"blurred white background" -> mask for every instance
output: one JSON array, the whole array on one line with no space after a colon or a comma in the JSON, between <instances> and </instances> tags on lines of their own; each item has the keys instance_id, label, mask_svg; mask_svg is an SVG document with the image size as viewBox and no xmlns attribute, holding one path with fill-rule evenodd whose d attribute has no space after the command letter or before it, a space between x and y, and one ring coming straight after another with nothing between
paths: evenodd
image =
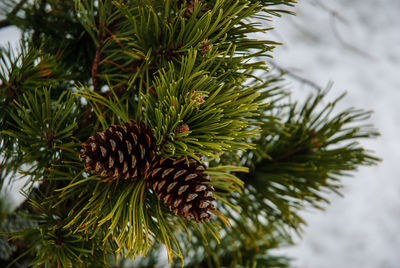
<instances>
[{"instance_id":1,"label":"blurred white background","mask_svg":"<svg viewBox=\"0 0 400 268\"><path fill-rule=\"evenodd\" d=\"M400 268L400 192L400 138L400 43L400 0L305 0L300 2L295 9L297 16L286 16L282 19L275 19L276 30L269 38L285 43L275 50L274 62L279 67L323 87L330 81L335 82L329 96L333 99L345 91L349 93L340 105L340 110L352 106L376 111L370 121L381 131L382 136L376 140L364 141L363 144L385 160L377 166L363 168L356 172L354 178L344 178L343 198L330 194L331 205L324 212L318 211L305 212L304 217L308 223L302 240L298 239L297 246L277 251L297 259L293 263L295 267L308 268ZM0 46L9 42L16 44L19 38L19 31L11 26L0 30ZM295 94L300 97L311 90L309 86L294 78L289 83ZM22 200L17 193L22 181L12 189L16 200Z\"/></svg>"},{"instance_id":2,"label":"blurred white background","mask_svg":"<svg viewBox=\"0 0 400 268\"><path fill-rule=\"evenodd\" d=\"M308 224L302 240L298 240L297 246L278 251L296 258L295 267L308 268L400 268L400 116L400 0L305 0L299 2L295 10L298 16L289 16L274 21L276 30L273 38L285 44L275 50L274 61L279 67L323 87L330 81L335 82L329 95L332 99L345 91L349 92L340 105L340 110L352 106L374 111L371 121L383 135L376 140L362 141L366 148L374 150L383 160L378 166L362 168L355 174L354 178L344 178L343 198L330 194L331 205L324 211L311 211L303 214ZM314 89L296 79L292 79L290 86L298 97Z\"/></svg>"}]
</instances>

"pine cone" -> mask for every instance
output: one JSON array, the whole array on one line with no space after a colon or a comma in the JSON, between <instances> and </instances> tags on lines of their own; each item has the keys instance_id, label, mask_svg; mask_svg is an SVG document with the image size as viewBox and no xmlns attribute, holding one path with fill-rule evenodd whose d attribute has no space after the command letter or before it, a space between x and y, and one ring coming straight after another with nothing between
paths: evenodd
<instances>
[{"instance_id":1,"label":"pine cone","mask_svg":"<svg viewBox=\"0 0 400 268\"><path fill-rule=\"evenodd\" d=\"M189 158L189 166L184 157L177 160L173 160L160 156L158 156L151 166L151 172L149 172L147 185L167 207L178 215L179 214L188 220L195 219L196 222L209 219L211 215L206 211L215 209L211 202L215 200L212 193L214 189L213 187L203 183L211 180L210 177L204 173L206 166L202 164L193 158Z\"/></svg>"},{"instance_id":2,"label":"pine cone","mask_svg":"<svg viewBox=\"0 0 400 268\"><path fill-rule=\"evenodd\" d=\"M139 175L146 179L151 164L155 157L156 142L151 129L146 127L145 123L142 120L138 126L134 120L130 120L123 125L114 125L102 132L98 132L93 136L89 138L88 143L83 144L83 152L79 158L86 161L85 168L90 170L94 173L99 173L103 176L108 177L109 180L116 179L120 177L126 179L135 179Z\"/></svg>"}]
</instances>

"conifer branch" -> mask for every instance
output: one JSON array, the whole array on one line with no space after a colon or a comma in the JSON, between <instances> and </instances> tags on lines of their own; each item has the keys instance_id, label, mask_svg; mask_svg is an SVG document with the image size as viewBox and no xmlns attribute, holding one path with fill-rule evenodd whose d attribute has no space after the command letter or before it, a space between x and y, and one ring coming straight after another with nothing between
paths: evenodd
<instances>
[{"instance_id":1,"label":"conifer branch","mask_svg":"<svg viewBox=\"0 0 400 268\"><path fill-rule=\"evenodd\" d=\"M161 246L165 246L171 266L203 267L242 266L288 267L289 259L271 254L271 249L292 243L292 231L300 233L305 223L299 212L307 206L322 208L326 199L321 191L339 192L340 179L361 165L374 165L379 159L355 142L360 139L376 137L379 133L362 123L370 117L368 112L352 109L334 114L333 109L340 98L326 105L321 102L326 93L322 90L301 105L290 102L282 81L285 75L272 76L265 61L278 42L254 38L258 34L271 31L253 19L267 20L291 12L285 8L294 5L294 0L141 1L78 0L72 1L26 1L14 22L32 42L21 42L20 52L1 49L0 62L0 179L17 174L27 178L25 202L17 211L26 217L22 221L34 223L19 230L4 231L16 248L15 254L8 254L8 265L22 265L28 262L33 266L96 267L111 266L110 257L124 259L145 255L147 259L136 266L154 265Z\"/></svg>"}]
</instances>

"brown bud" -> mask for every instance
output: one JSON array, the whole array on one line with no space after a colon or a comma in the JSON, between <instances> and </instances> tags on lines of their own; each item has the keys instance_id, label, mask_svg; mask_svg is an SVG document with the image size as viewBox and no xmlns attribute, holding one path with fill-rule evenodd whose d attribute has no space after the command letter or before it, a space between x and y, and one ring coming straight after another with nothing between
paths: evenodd
<instances>
[{"instance_id":1,"label":"brown bud","mask_svg":"<svg viewBox=\"0 0 400 268\"><path fill-rule=\"evenodd\" d=\"M58 237L56 238L55 238L54 242L56 247L58 247L58 248L62 246L63 245L63 241L62 238Z\"/></svg>"},{"instance_id":2,"label":"brown bud","mask_svg":"<svg viewBox=\"0 0 400 268\"><path fill-rule=\"evenodd\" d=\"M208 39L205 39L200 42L200 50L198 50L202 53L206 53L212 49L212 45Z\"/></svg>"},{"instance_id":3,"label":"brown bud","mask_svg":"<svg viewBox=\"0 0 400 268\"><path fill-rule=\"evenodd\" d=\"M178 126L175 131L175 134L179 134L181 133L188 132L190 130L188 125L187 124L183 124L183 125Z\"/></svg>"},{"instance_id":4,"label":"brown bud","mask_svg":"<svg viewBox=\"0 0 400 268\"><path fill-rule=\"evenodd\" d=\"M48 130L46 133L47 144L49 145L52 144L53 141L55 137L55 132L52 130Z\"/></svg>"}]
</instances>

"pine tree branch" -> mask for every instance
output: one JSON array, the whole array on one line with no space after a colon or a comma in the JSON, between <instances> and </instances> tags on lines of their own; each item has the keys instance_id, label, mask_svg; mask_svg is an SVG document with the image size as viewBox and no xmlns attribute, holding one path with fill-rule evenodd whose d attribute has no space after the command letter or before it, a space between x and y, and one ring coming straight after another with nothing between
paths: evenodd
<instances>
[{"instance_id":1,"label":"pine tree branch","mask_svg":"<svg viewBox=\"0 0 400 268\"><path fill-rule=\"evenodd\" d=\"M353 109L348 109L333 116L333 111L337 103L344 95L327 104L321 101L328 91L324 91L314 96L310 96L302 106L291 105L288 112L287 119L282 122L283 126L275 130L275 134L271 134L268 128L264 129L261 138L256 141L257 149L247 156L243 157L253 172L243 178L249 190L256 196L255 200L268 200L268 202L259 202L262 211L268 211L267 215L274 215L281 223L296 230L300 229L305 222L297 212L307 206L322 208L327 199L323 192L334 192L339 194L340 182L338 176L342 177L347 176L360 165L372 165L381 161L354 141L355 139L370 138L380 135L376 130L367 125L354 125L369 118L370 112ZM321 103L325 108L320 109Z\"/></svg>"},{"instance_id":2,"label":"pine tree branch","mask_svg":"<svg viewBox=\"0 0 400 268\"><path fill-rule=\"evenodd\" d=\"M281 4L292 5L292 0L159 1L120 1L104 0L50 1L38 0L24 9L26 18L19 18L24 32L36 36L42 47L13 60L4 59L1 68L0 104L9 101L0 112L0 122L8 127L0 132L2 149L11 155L5 163L7 171L28 168L20 173L29 178L29 183L39 182L40 189L30 188L29 200L20 207L38 221L37 228L25 228L17 236L35 266L104 267L107 257L135 257L139 254L146 255L153 246L165 245L174 267L177 259L184 260L188 267L210 266L286 267L287 259L269 255L269 250L291 242L288 231L296 230L305 223L296 212L307 204L315 205L324 200L320 188L336 190L339 178L360 164L373 164L376 159L351 142L355 139L374 136L366 129L341 129L341 125L368 117L361 112L348 112L328 121L324 113L312 112L319 100L309 101L299 110L297 104L283 102L287 97L280 85L275 84L264 61L277 42L250 38L254 35L270 30L250 21L254 18L267 19L290 11L280 10ZM209 192L216 200L212 205L217 211L208 223L188 220L189 202L197 208L207 208L211 203L204 202L204 187L214 187ZM146 127L135 128L120 124L131 118L144 121L153 131L145 131ZM178 157L186 161L190 156L200 158L209 166L185 166ZM193 180L204 170L204 186ZM349 146L326 150L340 142L347 142ZM102 172L105 166L114 171L112 176ZM251 168L252 172L239 178L234 174L247 172ZM14 97L7 100L8 86ZM41 59L47 53L58 56ZM80 80L79 89L72 85ZM56 64L58 59L66 65ZM319 85L310 85L320 90Z\"/></svg>"},{"instance_id":3,"label":"pine tree branch","mask_svg":"<svg viewBox=\"0 0 400 268\"><path fill-rule=\"evenodd\" d=\"M101 52L104 40L103 39L103 31L104 30L100 29L99 30L98 42L95 54L91 71L91 75L93 86L95 92L99 92L101 88L98 80L99 72L99 64L101 60Z\"/></svg>"}]
</instances>

